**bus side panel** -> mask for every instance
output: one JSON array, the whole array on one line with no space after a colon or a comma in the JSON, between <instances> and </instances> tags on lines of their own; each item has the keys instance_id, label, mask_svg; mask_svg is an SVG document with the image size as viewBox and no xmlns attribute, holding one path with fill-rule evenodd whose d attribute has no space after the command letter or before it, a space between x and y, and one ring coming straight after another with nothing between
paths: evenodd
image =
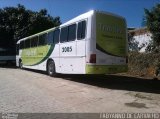
<instances>
[{"instance_id":1,"label":"bus side panel","mask_svg":"<svg viewBox=\"0 0 160 119\"><path fill-rule=\"evenodd\" d=\"M80 40L82 41L77 41L62 43L60 45L60 59L59 57L60 61L59 68L60 69L58 73L73 74L84 74L85 72L85 67L84 69L85 65L85 40Z\"/></svg>"},{"instance_id":2,"label":"bus side panel","mask_svg":"<svg viewBox=\"0 0 160 119\"><path fill-rule=\"evenodd\" d=\"M73 57L75 58L71 57L66 57L64 58L60 58L60 68L61 70L57 73L70 74L84 74L85 72L85 57L80 57L82 58L78 57Z\"/></svg>"},{"instance_id":3,"label":"bus side panel","mask_svg":"<svg viewBox=\"0 0 160 119\"><path fill-rule=\"evenodd\" d=\"M52 59L53 60L55 64L56 72L58 72L59 62L59 44L52 44L52 46L48 46L48 49L45 45L45 49L42 50L42 48L38 48L39 52L39 54L42 54L42 52L40 51L44 51L43 52L43 55L46 54L44 57L41 55L42 56L38 56L38 58L41 58L41 62L40 62L36 65L28 66L24 66L27 68L36 69L44 71L48 70L47 69L47 63L48 59Z\"/></svg>"},{"instance_id":4,"label":"bus side panel","mask_svg":"<svg viewBox=\"0 0 160 119\"><path fill-rule=\"evenodd\" d=\"M20 59L22 60L23 66L24 68L28 68L33 69L44 70L45 72L46 68L46 62L47 60L50 56L54 48L54 45L44 45L46 46L42 46L31 48L21 50L20 55Z\"/></svg>"},{"instance_id":5,"label":"bus side panel","mask_svg":"<svg viewBox=\"0 0 160 119\"><path fill-rule=\"evenodd\" d=\"M22 51L20 48L19 51L17 55L16 56L16 66L19 67L19 60L21 59L21 55Z\"/></svg>"},{"instance_id":6,"label":"bus side panel","mask_svg":"<svg viewBox=\"0 0 160 119\"><path fill-rule=\"evenodd\" d=\"M49 58L50 59L52 59L54 61L55 65L55 69L58 74L60 71L60 66L59 68L60 63L59 65L60 58L59 60L60 54L60 45L58 42L57 45L56 43L53 51ZM47 65L47 64L46 63L46 65Z\"/></svg>"}]
</instances>

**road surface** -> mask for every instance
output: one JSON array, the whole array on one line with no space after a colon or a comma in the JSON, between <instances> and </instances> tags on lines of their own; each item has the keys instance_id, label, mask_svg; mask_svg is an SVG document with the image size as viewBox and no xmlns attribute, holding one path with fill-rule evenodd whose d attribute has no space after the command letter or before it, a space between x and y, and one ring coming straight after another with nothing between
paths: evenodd
<instances>
[{"instance_id":1,"label":"road surface","mask_svg":"<svg viewBox=\"0 0 160 119\"><path fill-rule=\"evenodd\" d=\"M0 112L30 113L67 113L72 113L79 112L83 113L115 112L123 112L130 113L149 112L160 113L160 80L150 80L146 79L123 76L109 75L104 76L76 75L60 75L56 78L47 76L44 72L39 72L31 70L23 70L16 68L8 68L0 67Z\"/></svg>"}]
</instances>

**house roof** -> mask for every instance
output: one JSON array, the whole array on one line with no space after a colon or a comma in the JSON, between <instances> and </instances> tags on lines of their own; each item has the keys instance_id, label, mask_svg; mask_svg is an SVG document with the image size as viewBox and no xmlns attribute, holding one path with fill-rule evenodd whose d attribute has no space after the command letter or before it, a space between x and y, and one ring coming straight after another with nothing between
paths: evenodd
<instances>
[{"instance_id":1,"label":"house roof","mask_svg":"<svg viewBox=\"0 0 160 119\"><path fill-rule=\"evenodd\" d=\"M138 28L133 30L129 30L129 33L135 35L133 36L143 35L147 33L150 33L148 29L146 28L148 27L144 27L142 28Z\"/></svg>"}]
</instances>

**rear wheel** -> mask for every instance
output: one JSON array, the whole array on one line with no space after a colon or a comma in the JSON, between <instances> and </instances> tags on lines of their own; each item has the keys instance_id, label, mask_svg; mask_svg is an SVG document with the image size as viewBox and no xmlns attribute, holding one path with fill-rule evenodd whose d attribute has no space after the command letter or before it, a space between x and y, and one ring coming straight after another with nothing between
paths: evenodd
<instances>
[{"instance_id":1,"label":"rear wheel","mask_svg":"<svg viewBox=\"0 0 160 119\"><path fill-rule=\"evenodd\" d=\"M48 63L47 68L47 72L49 76L56 76L55 65L53 60L50 60Z\"/></svg>"}]
</instances>

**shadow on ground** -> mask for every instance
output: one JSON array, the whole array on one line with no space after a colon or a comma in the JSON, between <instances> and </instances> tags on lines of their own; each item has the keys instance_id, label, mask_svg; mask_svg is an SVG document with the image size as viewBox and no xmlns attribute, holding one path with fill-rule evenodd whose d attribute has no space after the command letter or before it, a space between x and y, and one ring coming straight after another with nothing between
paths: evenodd
<instances>
[{"instance_id":1,"label":"shadow on ground","mask_svg":"<svg viewBox=\"0 0 160 119\"><path fill-rule=\"evenodd\" d=\"M63 78L64 80L68 80L76 82L85 84L99 87L104 88L118 90L126 90L131 91L144 92L151 93L160 94L160 80L149 79L133 77L128 76L114 75L60 75L60 74L56 77L59 78ZM46 72L34 70L26 69L25 70L34 72L39 73L46 75L47 75ZM17 68L14 65L13 66L9 66L9 68ZM54 78L53 79L54 81Z\"/></svg>"},{"instance_id":2,"label":"shadow on ground","mask_svg":"<svg viewBox=\"0 0 160 119\"><path fill-rule=\"evenodd\" d=\"M153 93L160 94L160 80L147 79L143 78L139 78L126 76L112 75L61 75L57 77L59 77L64 79L86 84L103 88L119 90L124 90L133 91L142 92Z\"/></svg>"}]
</instances>

